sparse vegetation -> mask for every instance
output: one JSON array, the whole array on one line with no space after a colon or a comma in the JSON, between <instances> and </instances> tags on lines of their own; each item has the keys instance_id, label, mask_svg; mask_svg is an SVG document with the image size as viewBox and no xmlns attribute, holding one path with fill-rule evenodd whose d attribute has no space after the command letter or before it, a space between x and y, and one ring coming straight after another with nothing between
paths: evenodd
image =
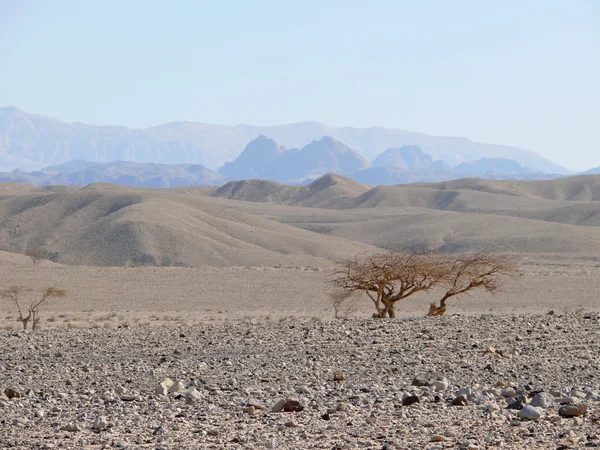
<instances>
[{"instance_id":1,"label":"sparse vegetation","mask_svg":"<svg viewBox=\"0 0 600 450\"><path fill-rule=\"evenodd\" d=\"M474 289L483 288L486 292L493 293L497 290L498 286L499 276L504 275L508 276L515 273L514 268L510 263L497 256L481 252L480 253L464 254L460 254L453 258L449 257L445 259L444 269L441 275L440 281L446 290L439 302L439 307L434 303L430 303L430 308L428 316L441 316L445 314L447 307L447 300L452 297L467 293Z\"/></svg>"},{"instance_id":2,"label":"sparse vegetation","mask_svg":"<svg viewBox=\"0 0 600 450\"><path fill-rule=\"evenodd\" d=\"M442 286L446 290L437 307L435 303L430 304L429 316L442 316L446 313L448 299L481 288L492 293L498 288L498 276L513 274L513 267L501 258L487 253L465 253L454 256L448 256L425 250L423 251L391 251L368 255L358 255L353 259L340 262L332 272L330 281L337 290L331 298L338 305L343 304L345 294L364 293L372 300L376 310L374 317L383 318L394 318L396 303L416 293L428 291L437 286Z\"/></svg>"},{"instance_id":3,"label":"sparse vegetation","mask_svg":"<svg viewBox=\"0 0 600 450\"><path fill-rule=\"evenodd\" d=\"M14 304L18 312L18 319L22 324L24 329L26 330L30 320L32 325L31 328L35 330L40 320L39 313L39 307L50 298L55 297L61 297L67 294L65 290L52 287L47 287L42 291L40 296L32 300L26 310L27 316L21 306L21 302L23 297L29 294L31 290L19 285L13 286L3 292L2 293L2 297L9 300Z\"/></svg>"},{"instance_id":4,"label":"sparse vegetation","mask_svg":"<svg viewBox=\"0 0 600 450\"><path fill-rule=\"evenodd\" d=\"M48 253L43 247L37 247L31 246L26 249L25 255L30 257L34 266L38 266L41 261L45 259L49 259L48 257Z\"/></svg>"},{"instance_id":5,"label":"sparse vegetation","mask_svg":"<svg viewBox=\"0 0 600 450\"><path fill-rule=\"evenodd\" d=\"M334 310L334 319L345 319L349 317L356 309L356 303L357 297L354 292L347 290L338 290L329 294L329 297Z\"/></svg>"},{"instance_id":6,"label":"sparse vegetation","mask_svg":"<svg viewBox=\"0 0 600 450\"><path fill-rule=\"evenodd\" d=\"M394 318L396 303L418 292L430 290L439 280L439 274L441 263L440 259L436 254L425 251L421 252L403 252L389 251L368 256L364 255L358 255L353 259L340 262L332 272L331 282L338 290L352 293L363 292L373 301L376 311L376 317L383 318L387 317Z\"/></svg>"}]
</instances>

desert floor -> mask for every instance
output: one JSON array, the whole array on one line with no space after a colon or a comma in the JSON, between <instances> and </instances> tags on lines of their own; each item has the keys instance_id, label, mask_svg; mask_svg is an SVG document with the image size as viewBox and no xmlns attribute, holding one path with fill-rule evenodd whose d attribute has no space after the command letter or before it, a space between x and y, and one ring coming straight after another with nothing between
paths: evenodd
<instances>
[{"instance_id":1,"label":"desert floor","mask_svg":"<svg viewBox=\"0 0 600 450\"><path fill-rule=\"evenodd\" d=\"M40 328L76 328L148 325L193 325L207 323L235 322L252 319L260 321L334 319L334 311L328 295L328 267L179 268L149 267L126 268L120 267L76 267L55 265L46 261L35 268L26 257L15 255L12 264L0 264L0 278L5 286L22 285L32 289L23 299L25 305L47 285L67 289L66 297L48 300L41 310ZM500 291L493 295L477 292L452 301L449 313L474 315L481 314L496 314L599 311L600 307L600 264L594 261L546 257L542 259L537 256L532 258L520 257L517 276L503 280ZM408 299L397 307L398 316L421 316L426 313L430 302L439 299L435 292ZM360 297L342 313L353 318L367 318L373 313L373 305L367 297ZM9 301L0 301L0 328L17 329L21 326L16 320L16 311Z\"/></svg>"}]
</instances>

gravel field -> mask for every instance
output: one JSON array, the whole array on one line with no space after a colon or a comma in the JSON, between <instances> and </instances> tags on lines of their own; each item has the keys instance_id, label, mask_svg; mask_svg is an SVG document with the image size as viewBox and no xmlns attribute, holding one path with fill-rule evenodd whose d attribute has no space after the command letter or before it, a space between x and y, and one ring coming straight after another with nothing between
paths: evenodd
<instances>
[{"instance_id":1,"label":"gravel field","mask_svg":"<svg viewBox=\"0 0 600 450\"><path fill-rule=\"evenodd\" d=\"M186 327L41 330L35 332L1 331L0 391L0 448L18 448L289 449L394 449L501 448L575 449L600 446L600 317L599 313L563 314L451 316L433 319L415 318L388 320L284 321L277 323L240 323Z\"/></svg>"}]
</instances>

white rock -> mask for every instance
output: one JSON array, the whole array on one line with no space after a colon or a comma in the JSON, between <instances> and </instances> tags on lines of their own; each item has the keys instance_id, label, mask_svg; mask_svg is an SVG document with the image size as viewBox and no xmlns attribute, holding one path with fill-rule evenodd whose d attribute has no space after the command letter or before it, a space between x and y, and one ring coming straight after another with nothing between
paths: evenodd
<instances>
[{"instance_id":1,"label":"white rock","mask_svg":"<svg viewBox=\"0 0 600 450\"><path fill-rule=\"evenodd\" d=\"M441 380L436 380L435 382L434 380L432 384L435 389L439 391L444 391L448 389L449 385L448 379L444 378Z\"/></svg>"},{"instance_id":2,"label":"white rock","mask_svg":"<svg viewBox=\"0 0 600 450\"><path fill-rule=\"evenodd\" d=\"M97 430L100 431L106 429L108 425L108 423L105 416L98 416L94 421L92 427Z\"/></svg>"},{"instance_id":3,"label":"white rock","mask_svg":"<svg viewBox=\"0 0 600 450\"><path fill-rule=\"evenodd\" d=\"M551 394L545 392L541 392L536 394L530 404L530 405L534 407L549 408L553 407L557 404L554 398Z\"/></svg>"},{"instance_id":4,"label":"white rock","mask_svg":"<svg viewBox=\"0 0 600 450\"><path fill-rule=\"evenodd\" d=\"M178 382L174 382L168 389L168 392L171 393L177 393L183 391L185 388L185 384L180 381L176 381Z\"/></svg>"},{"instance_id":5,"label":"white rock","mask_svg":"<svg viewBox=\"0 0 600 450\"><path fill-rule=\"evenodd\" d=\"M529 405L526 405L519 413L519 417L523 419L530 420L536 420L540 418L542 414L542 409L540 408Z\"/></svg>"}]
</instances>

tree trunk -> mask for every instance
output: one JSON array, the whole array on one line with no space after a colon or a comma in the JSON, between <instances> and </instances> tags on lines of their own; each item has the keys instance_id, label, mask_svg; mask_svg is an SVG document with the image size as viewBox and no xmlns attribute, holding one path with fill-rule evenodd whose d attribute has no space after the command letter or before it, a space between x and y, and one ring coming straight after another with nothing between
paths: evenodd
<instances>
[{"instance_id":1,"label":"tree trunk","mask_svg":"<svg viewBox=\"0 0 600 450\"><path fill-rule=\"evenodd\" d=\"M436 303L431 303L430 305L430 309L427 315L428 316L442 316L445 314L447 306L446 304L447 300L448 297L443 297L440 301L440 305L439 307L434 304Z\"/></svg>"},{"instance_id":2,"label":"tree trunk","mask_svg":"<svg viewBox=\"0 0 600 450\"><path fill-rule=\"evenodd\" d=\"M384 307L378 311L378 318L382 318L382 319L387 317L391 318L395 318L395 306L393 302L389 301L383 301Z\"/></svg>"},{"instance_id":3,"label":"tree trunk","mask_svg":"<svg viewBox=\"0 0 600 450\"><path fill-rule=\"evenodd\" d=\"M395 305L394 303L390 303L388 310L388 314L389 318L395 318Z\"/></svg>"},{"instance_id":4,"label":"tree trunk","mask_svg":"<svg viewBox=\"0 0 600 450\"><path fill-rule=\"evenodd\" d=\"M20 319L23 325L23 329L25 330L27 329L27 325L29 320L29 317L24 318Z\"/></svg>"}]
</instances>

